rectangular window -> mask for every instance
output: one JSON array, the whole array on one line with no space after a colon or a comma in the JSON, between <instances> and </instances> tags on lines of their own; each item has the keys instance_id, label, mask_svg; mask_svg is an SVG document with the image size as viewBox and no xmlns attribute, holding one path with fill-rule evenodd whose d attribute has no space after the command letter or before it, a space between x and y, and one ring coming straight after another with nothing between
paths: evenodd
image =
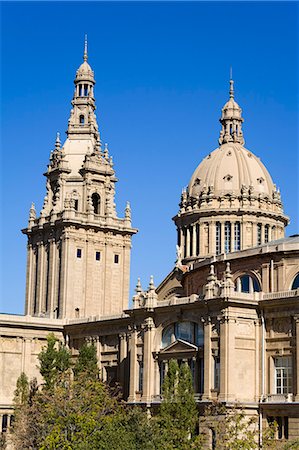
<instances>
[{"instance_id":1,"label":"rectangular window","mask_svg":"<svg viewBox=\"0 0 299 450\"><path fill-rule=\"evenodd\" d=\"M225 245L224 247L225 253L229 253L231 249L231 226L230 222L225 222Z\"/></svg>"},{"instance_id":2,"label":"rectangular window","mask_svg":"<svg viewBox=\"0 0 299 450\"><path fill-rule=\"evenodd\" d=\"M77 249L77 258L81 258L82 254L82 249Z\"/></svg>"},{"instance_id":3,"label":"rectangular window","mask_svg":"<svg viewBox=\"0 0 299 450\"><path fill-rule=\"evenodd\" d=\"M264 239L265 243L268 243L269 239L269 225L266 225L265 228L265 232Z\"/></svg>"},{"instance_id":4,"label":"rectangular window","mask_svg":"<svg viewBox=\"0 0 299 450\"><path fill-rule=\"evenodd\" d=\"M138 390L141 394L143 391L143 361L139 361L139 373L138 386Z\"/></svg>"},{"instance_id":5,"label":"rectangular window","mask_svg":"<svg viewBox=\"0 0 299 450\"><path fill-rule=\"evenodd\" d=\"M119 263L119 256L120 255L116 254L114 256L114 263L117 264Z\"/></svg>"},{"instance_id":6,"label":"rectangular window","mask_svg":"<svg viewBox=\"0 0 299 450\"><path fill-rule=\"evenodd\" d=\"M236 222L234 226L234 249L235 251L239 251L241 248L241 244L240 227L240 222Z\"/></svg>"},{"instance_id":7,"label":"rectangular window","mask_svg":"<svg viewBox=\"0 0 299 450\"><path fill-rule=\"evenodd\" d=\"M215 356L214 359L214 389L218 391L219 391L220 387L220 358Z\"/></svg>"},{"instance_id":8,"label":"rectangular window","mask_svg":"<svg viewBox=\"0 0 299 450\"><path fill-rule=\"evenodd\" d=\"M216 253L217 255L221 253L221 224L220 222L216 222Z\"/></svg>"},{"instance_id":9,"label":"rectangular window","mask_svg":"<svg viewBox=\"0 0 299 450\"><path fill-rule=\"evenodd\" d=\"M262 226L261 224L257 224L257 245L261 245L262 241Z\"/></svg>"},{"instance_id":10,"label":"rectangular window","mask_svg":"<svg viewBox=\"0 0 299 450\"><path fill-rule=\"evenodd\" d=\"M96 257L95 255L96 261L100 261L101 255L102 254L98 251L96 251Z\"/></svg>"},{"instance_id":11,"label":"rectangular window","mask_svg":"<svg viewBox=\"0 0 299 450\"><path fill-rule=\"evenodd\" d=\"M275 373L275 390L276 394L285 394L292 393L292 356L284 356L280 357L274 357Z\"/></svg>"}]
</instances>

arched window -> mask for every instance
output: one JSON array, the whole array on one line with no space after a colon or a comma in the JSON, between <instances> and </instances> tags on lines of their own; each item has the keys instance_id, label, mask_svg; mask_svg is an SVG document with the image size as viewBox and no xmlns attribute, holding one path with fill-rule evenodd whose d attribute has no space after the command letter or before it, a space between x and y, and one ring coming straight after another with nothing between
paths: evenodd
<instances>
[{"instance_id":1,"label":"arched window","mask_svg":"<svg viewBox=\"0 0 299 450\"><path fill-rule=\"evenodd\" d=\"M246 274L241 276L236 280L236 291L239 292L249 293L258 292L261 290L258 282L255 278L249 275Z\"/></svg>"},{"instance_id":2,"label":"arched window","mask_svg":"<svg viewBox=\"0 0 299 450\"><path fill-rule=\"evenodd\" d=\"M182 321L184 322L179 322L173 323L164 329L162 335L162 349L179 339L192 343L200 347L204 346L203 345L203 329L202 325L192 322Z\"/></svg>"},{"instance_id":3,"label":"arched window","mask_svg":"<svg viewBox=\"0 0 299 450\"><path fill-rule=\"evenodd\" d=\"M100 208L101 200L99 194L95 193L93 193L92 196L92 202L95 215L96 214L100 214Z\"/></svg>"},{"instance_id":4,"label":"arched window","mask_svg":"<svg viewBox=\"0 0 299 450\"><path fill-rule=\"evenodd\" d=\"M84 115L80 115L79 118L79 122L80 124L84 124L85 122L85 120Z\"/></svg>"},{"instance_id":5,"label":"arched window","mask_svg":"<svg viewBox=\"0 0 299 450\"><path fill-rule=\"evenodd\" d=\"M295 278L292 284L291 290L292 288L292 290L294 289L298 289L299 287L299 273L298 273Z\"/></svg>"},{"instance_id":6,"label":"arched window","mask_svg":"<svg viewBox=\"0 0 299 450\"><path fill-rule=\"evenodd\" d=\"M162 341L161 345L162 349L159 356L160 374L160 381L162 386L165 375L167 372L170 359L176 359L179 366L184 363L188 364L192 373L193 387L195 392L203 392L203 378L204 368L203 351L204 341L203 326L194 322L184 321L173 323L164 329L162 335ZM173 348L168 352L167 346L178 340L181 340L197 346L197 347L186 349L182 351L180 348L180 343L178 349Z\"/></svg>"}]
</instances>

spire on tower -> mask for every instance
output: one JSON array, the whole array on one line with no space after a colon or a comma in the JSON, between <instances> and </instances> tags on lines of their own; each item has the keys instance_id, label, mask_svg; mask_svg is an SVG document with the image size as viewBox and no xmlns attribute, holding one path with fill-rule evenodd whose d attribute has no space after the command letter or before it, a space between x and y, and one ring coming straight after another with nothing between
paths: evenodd
<instances>
[{"instance_id":1,"label":"spire on tower","mask_svg":"<svg viewBox=\"0 0 299 450\"><path fill-rule=\"evenodd\" d=\"M84 53L83 60L86 61L88 60L88 47L87 34L85 34L84 49Z\"/></svg>"},{"instance_id":2,"label":"spire on tower","mask_svg":"<svg viewBox=\"0 0 299 450\"><path fill-rule=\"evenodd\" d=\"M234 99L234 83L232 73L232 67L230 67L230 90L229 92L230 98Z\"/></svg>"},{"instance_id":3,"label":"spire on tower","mask_svg":"<svg viewBox=\"0 0 299 450\"><path fill-rule=\"evenodd\" d=\"M222 127L220 134L219 140L219 144L222 145L229 142L234 142L239 144L244 145L244 139L242 129L242 124L244 120L242 117L242 110L235 100L234 97L234 82L232 78L232 68L230 68L230 80L229 99L222 109L222 114L220 120Z\"/></svg>"}]
</instances>

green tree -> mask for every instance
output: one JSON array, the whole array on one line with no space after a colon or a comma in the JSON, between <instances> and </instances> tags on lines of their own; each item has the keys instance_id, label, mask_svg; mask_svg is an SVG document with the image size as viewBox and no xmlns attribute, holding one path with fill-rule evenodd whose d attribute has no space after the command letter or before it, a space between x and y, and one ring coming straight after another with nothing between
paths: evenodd
<instances>
[{"instance_id":1,"label":"green tree","mask_svg":"<svg viewBox=\"0 0 299 450\"><path fill-rule=\"evenodd\" d=\"M97 362L96 347L92 344L84 343L81 347L79 351L79 355L75 364L74 369L74 373L77 377L80 373L84 373L92 377L97 377L99 372Z\"/></svg>"},{"instance_id":2,"label":"green tree","mask_svg":"<svg viewBox=\"0 0 299 450\"><path fill-rule=\"evenodd\" d=\"M157 444L161 439L157 423L147 417L147 413L140 408L128 408L122 400L118 392L99 380L94 347L85 345L81 348L78 359L75 365L75 378L69 369L69 358L59 357L59 352L63 347L58 345L52 334L48 339L48 346L40 353L39 358L41 362L40 369L48 381L38 389L36 381L30 383L28 392L28 382L24 376L19 380L15 402L18 411L12 437L15 447L24 450L34 449L45 450L57 449L66 450L102 450L141 450L155 450L162 447Z\"/></svg>"},{"instance_id":3,"label":"green tree","mask_svg":"<svg viewBox=\"0 0 299 450\"><path fill-rule=\"evenodd\" d=\"M66 372L70 367L71 360L71 356L69 350L58 340L52 332L47 338L47 346L43 348L41 352L38 357L40 364L40 372L43 377L45 381L45 388L48 389L53 388L56 382L60 379L62 374Z\"/></svg>"},{"instance_id":4,"label":"green tree","mask_svg":"<svg viewBox=\"0 0 299 450\"><path fill-rule=\"evenodd\" d=\"M213 429L215 433L215 446L216 450L253 450L259 448L259 435L258 420L257 416L247 417L244 410L240 405L229 408L219 402L215 402L206 409L204 418L201 422L202 429ZM276 428L276 424L274 423L262 432L263 449L279 449L276 439L275 441Z\"/></svg>"},{"instance_id":5,"label":"green tree","mask_svg":"<svg viewBox=\"0 0 299 450\"><path fill-rule=\"evenodd\" d=\"M14 403L17 407L17 405L22 405L27 403L29 398L29 381L27 376L23 371L19 377L18 377L16 385L16 389L14 393Z\"/></svg>"},{"instance_id":6,"label":"green tree","mask_svg":"<svg viewBox=\"0 0 299 450\"><path fill-rule=\"evenodd\" d=\"M163 438L163 448L169 450L173 449L188 450L192 448L200 448L200 441L195 432L198 419L198 414L194 394L191 371L187 363L184 363L179 366L176 360L170 360L168 370L162 388L163 399L157 419L158 420Z\"/></svg>"}]
</instances>

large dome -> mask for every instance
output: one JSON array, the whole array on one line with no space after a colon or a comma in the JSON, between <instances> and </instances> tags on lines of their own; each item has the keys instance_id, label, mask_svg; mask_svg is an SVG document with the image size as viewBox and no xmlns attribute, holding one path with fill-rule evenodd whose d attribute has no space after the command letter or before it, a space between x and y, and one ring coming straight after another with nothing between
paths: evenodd
<instances>
[{"instance_id":1,"label":"large dome","mask_svg":"<svg viewBox=\"0 0 299 450\"><path fill-rule=\"evenodd\" d=\"M194 172L189 183L188 192L190 197L197 198L205 191L213 191L214 195L224 195L230 193L238 196L242 193L244 189L249 189L252 194L267 196L271 199L276 191L276 188L267 170L258 157L257 157L250 151L245 148L239 143L230 142L224 144L209 154L199 165Z\"/></svg>"},{"instance_id":2,"label":"large dome","mask_svg":"<svg viewBox=\"0 0 299 450\"><path fill-rule=\"evenodd\" d=\"M284 215L279 191L274 184L269 173L258 157L244 147L242 110L234 98L234 82L230 80L230 97L222 109L222 113L220 118L221 128L219 140L219 147L205 157L195 170L187 187L182 193L179 212L174 218L177 228L179 253L185 263L191 262L195 259L209 257L216 254L238 251L284 237L284 229L288 222L288 217Z\"/></svg>"}]
</instances>

